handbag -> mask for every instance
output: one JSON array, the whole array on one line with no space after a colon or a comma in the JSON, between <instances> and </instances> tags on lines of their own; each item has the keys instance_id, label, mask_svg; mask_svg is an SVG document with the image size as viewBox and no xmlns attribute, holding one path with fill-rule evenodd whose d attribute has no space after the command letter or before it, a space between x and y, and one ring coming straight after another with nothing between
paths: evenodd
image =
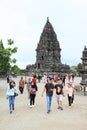
<instances>
[{"instance_id":1,"label":"handbag","mask_svg":"<svg viewBox=\"0 0 87 130\"><path fill-rule=\"evenodd\" d=\"M31 93L32 94L36 94L36 88L31 88L30 94Z\"/></svg>"},{"instance_id":2,"label":"handbag","mask_svg":"<svg viewBox=\"0 0 87 130\"><path fill-rule=\"evenodd\" d=\"M14 92L14 95L15 97L19 95L18 94L17 92Z\"/></svg>"}]
</instances>

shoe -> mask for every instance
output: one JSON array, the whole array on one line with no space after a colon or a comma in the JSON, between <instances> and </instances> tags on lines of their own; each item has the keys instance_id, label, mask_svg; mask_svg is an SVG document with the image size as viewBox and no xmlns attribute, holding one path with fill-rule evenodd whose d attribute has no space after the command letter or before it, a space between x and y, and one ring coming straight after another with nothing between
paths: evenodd
<instances>
[{"instance_id":1,"label":"shoe","mask_svg":"<svg viewBox=\"0 0 87 130\"><path fill-rule=\"evenodd\" d=\"M12 111L10 111L10 114L12 114Z\"/></svg>"},{"instance_id":2,"label":"shoe","mask_svg":"<svg viewBox=\"0 0 87 130\"><path fill-rule=\"evenodd\" d=\"M30 108L32 108L32 105L30 105Z\"/></svg>"},{"instance_id":3,"label":"shoe","mask_svg":"<svg viewBox=\"0 0 87 130\"><path fill-rule=\"evenodd\" d=\"M14 110L14 105L12 109Z\"/></svg>"},{"instance_id":4,"label":"shoe","mask_svg":"<svg viewBox=\"0 0 87 130\"><path fill-rule=\"evenodd\" d=\"M50 110L48 110L47 112L49 115L50 111Z\"/></svg>"},{"instance_id":5,"label":"shoe","mask_svg":"<svg viewBox=\"0 0 87 130\"><path fill-rule=\"evenodd\" d=\"M70 105L73 106L73 103Z\"/></svg>"},{"instance_id":6,"label":"shoe","mask_svg":"<svg viewBox=\"0 0 87 130\"><path fill-rule=\"evenodd\" d=\"M62 106L61 108L60 106L60 110L63 110Z\"/></svg>"},{"instance_id":7,"label":"shoe","mask_svg":"<svg viewBox=\"0 0 87 130\"><path fill-rule=\"evenodd\" d=\"M59 105L57 109L60 109L61 107Z\"/></svg>"},{"instance_id":8,"label":"shoe","mask_svg":"<svg viewBox=\"0 0 87 130\"><path fill-rule=\"evenodd\" d=\"M71 106L68 107L71 108Z\"/></svg>"},{"instance_id":9,"label":"shoe","mask_svg":"<svg viewBox=\"0 0 87 130\"><path fill-rule=\"evenodd\" d=\"M34 105L31 106L34 108Z\"/></svg>"}]
</instances>

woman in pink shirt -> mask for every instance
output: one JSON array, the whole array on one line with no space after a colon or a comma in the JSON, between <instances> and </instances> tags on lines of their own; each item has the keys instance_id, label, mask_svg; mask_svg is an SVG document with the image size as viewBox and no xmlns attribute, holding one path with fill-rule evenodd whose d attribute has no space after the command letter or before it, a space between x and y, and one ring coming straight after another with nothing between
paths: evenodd
<instances>
[{"instance_id":1,"label":"woman in pink shirt","mask_svg":"<svg viewBox=\"0 0 87 130\"><path fill-rule=\"evenodd\" d=\"M73 84L72 86L72 82L68 82L66 87L68 99L69 104L70 108L72 104L74 99L74 92L75 88Z\"/></svg>"}]
</instances>

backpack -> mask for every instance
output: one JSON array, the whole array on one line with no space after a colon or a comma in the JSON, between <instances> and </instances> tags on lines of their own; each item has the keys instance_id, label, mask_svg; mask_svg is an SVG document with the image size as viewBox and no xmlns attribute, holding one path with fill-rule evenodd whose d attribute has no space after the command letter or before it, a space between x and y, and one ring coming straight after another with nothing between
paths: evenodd
<instances>
[{"instance_id":1,"label":"backpack","mask_svg":"<svg viewBox=\"0 0 87 130\"><path fill-rule=\"evenodd\" d=\"M31 93L32 94L36 94L36 88L31 88L30 94Z\"/></svg>"}]
</instances>

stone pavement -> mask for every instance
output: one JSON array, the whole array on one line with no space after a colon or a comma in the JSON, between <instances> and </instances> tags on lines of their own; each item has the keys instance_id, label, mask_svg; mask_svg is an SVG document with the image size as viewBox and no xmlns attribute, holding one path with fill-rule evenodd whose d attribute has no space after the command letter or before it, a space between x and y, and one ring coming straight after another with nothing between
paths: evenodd
<instances>
[{"instance_id":1,"label":"stone pavement","mask_svg":"<svg viewBox=\"0 0 87 130\"><path fill-rule=\"evenodd\" d=\"M22 96L20 93L18 97L16 97L15 104L15 109L13 113L11 115L9 112L8 101L6 98L6 89L7 85L6 80L0 80L0 130L50 130L48 129L53 130L87 130L87 96L86 96L76 93L75 96L74 104L72 108L69 108L68 105L67 96L65 91L65 95L66 95L63 99L63 106L64 110L62 111L57 109L57 105L55 95L53 96L52 105L52 110L50 114L47 114L46 111L46 99L45 94L43 95L45 96L41 97L41 93L44 85L43 83L38 83L38 90L36 98L36 103L34 108L30 109L29 106L28 94L26 89L25 87L24 93ZM74 84L78 85L81 79L78 77L79 78L75 78ZM16 82L17 87L18 85L19 77L18 77L14 79Z\"/></svg>"}]
</instances>

